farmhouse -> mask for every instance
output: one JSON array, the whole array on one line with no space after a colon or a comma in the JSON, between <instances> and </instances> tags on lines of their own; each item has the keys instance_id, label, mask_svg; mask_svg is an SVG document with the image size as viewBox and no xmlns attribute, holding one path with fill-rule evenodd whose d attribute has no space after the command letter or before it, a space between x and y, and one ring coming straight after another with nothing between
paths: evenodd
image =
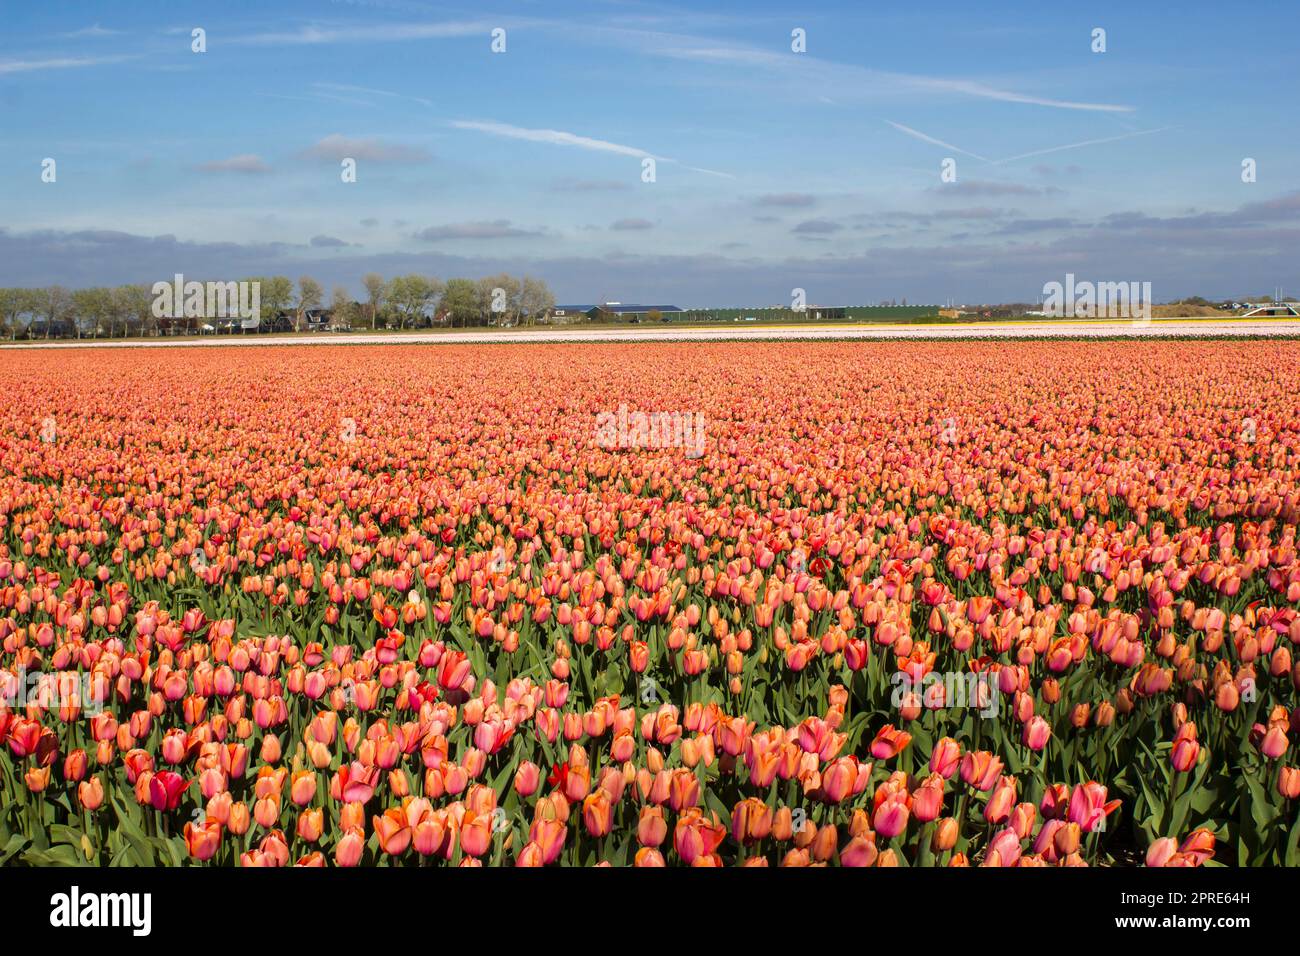
<instances>
[{"instance_id":1,"label":"farmhouse","mask_svg":"<svg viewBox=\"0 0 1300 956\"><path fill-rule=\"evenodd\" d=\"M312 308L303 311L304 329L311 331L324 331L331 328L332 311L325 308Z\"/></svg>"},{"instance_id":2,"label":"farmhouse","mask_svg":"<svg viewBox=\"0 0 1300 956\"><path fill-rule=\"evenodd\" d=\"M585 321L589 318L588 311L595 308L594 306L576 305L558 305L551 309L546 316L546 321L556 324L570 324L574 322Z\"/></svg>"},{"instance_id":3,"label":"farmhouse","mask_svg":"<svg viewBox=\"0 0 1300 956\"><path fill-rule=\"evenodd\" d=\"M70 338L77 335L77 327L72 320L65 318L57 318L52 321L43 317L38 317L30 323L27 332L28 338Z\"/></svg>"}]
</instances>

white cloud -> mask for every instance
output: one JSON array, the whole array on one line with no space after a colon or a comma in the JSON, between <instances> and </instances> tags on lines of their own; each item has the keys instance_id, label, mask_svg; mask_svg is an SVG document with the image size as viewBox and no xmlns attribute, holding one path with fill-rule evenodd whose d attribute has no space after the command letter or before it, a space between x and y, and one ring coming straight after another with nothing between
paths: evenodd
<instances>
[{"instance_id":1,"label":"white cloud","mask_svg":"<svg viewBox=\"0 0 1300 956\"><path fill-rule=\"evenodd\" d=\"M125 55L116 56L86 57L59 57L35 60L0 60L0 75L25 72L32 72L59 69L81 68L122 62L133 58Z\"/></svg>"},{"instance_id":2,"label":"white cloud","mask_svg":"<svg viewBox=\"0 0 1300 956\"><path fill-rule=\"evenodd\" d=\"M234 172L246 174L256 174L269 172L271 167L258 156L253 154L241 154L221 160L207 162L199 165L200 170L206 172Z\"/></svg>"},{"instance_id":3,"label":"white cloud","mask_svg":"<svg viewBox=\"0 0 1300 956\"><path fill-rule=\"evenodd\" d=\"M416 238L424 241L433 242L445 240L530 238L543 236L542 232L514 226L509 220L500 220L456 223L429 227L416 233Z\"/></svg>"},{"instance_id":4,"label":"white cloud","mask_svg":"<svg viewBox=\"0 0 1300 956\"><path fill-rule=\"evenodd\" d=\"M761 75L782 74L806 80L821 96L827 88L835 90L837 95L847 97L856 92L873 91L884 85L926 92L950 93L998 101L1072 110L1125 113L1133 111L1133 106L1076 101L1006 90L973 80L878 70L815 58L805 54L796 56L741 44L722 44L688 35L595 26L589 32L607 42L630 46L642 53L698 62L710 62L732 66L761 67Z\"/></svg>"},{"instance_id":5,"label":"white cloud","mask_svg":"<svg viewBox=\"0 0 1300 956\"><path fill-rule=\"evenodd\" d=\"M91 26L67 33L61 35L67 38L87 38L91 37L98 38L121 35L123 31L105 28L97 23Z\"/></svg>"},{"instance_id":6,"label":"white cloud","mask_svg":"<svg viewBox=\"0 0 1300 956\"><path fill-rule=\"evenodd\" d=\"M345 137L341 134L331 134L304 150L299 154L306 158L337 162L346 158L377 163L422 163L431 161L432 156L422 148L386 142L378 139Z\"/></svg>"},{"instance_id":7,"label":"white cloud","mask_svg":"<svg viewBox=\"0 0 1300 956\"><path fill-rule=\"evenodd\" d=\"M482 21L445 21L441 22L371 25L343 24L324 26L309 25L292 31L263 33L231 38L230 43L276 46L293 45L317 45L348 42L373 42L435 39L482 35L486 44L491 30L501 24Z\"/></svg>"}]
</instances>

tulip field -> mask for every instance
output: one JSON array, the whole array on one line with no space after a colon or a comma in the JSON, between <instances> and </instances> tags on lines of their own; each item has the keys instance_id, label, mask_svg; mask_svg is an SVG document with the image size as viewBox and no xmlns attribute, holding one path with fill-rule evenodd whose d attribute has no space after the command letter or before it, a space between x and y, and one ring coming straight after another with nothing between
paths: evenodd
<instances>
[{"instance_id":1,"label":"tulip field","mask_svg":"<svg viewBox=\"0 0 1300 956\"><path fill-rule=\"evenodd\" d=\"M1272 866L1300 864L1300 557L1300 343L1285 340L554 344L0 351L0 858L5 865L410 866Z\"/></svg>"}]
</instances>

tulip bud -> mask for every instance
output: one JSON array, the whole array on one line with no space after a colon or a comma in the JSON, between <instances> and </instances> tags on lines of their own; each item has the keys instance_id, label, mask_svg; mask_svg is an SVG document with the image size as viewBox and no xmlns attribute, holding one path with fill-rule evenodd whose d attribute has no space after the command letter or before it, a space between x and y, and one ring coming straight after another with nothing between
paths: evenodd
<instances>
[{"instance_id":1,"label":"tulip bud","mask_svg":"<svg viewBox=\"0 0 1300 956\"><path fill-rule=\"evenodd\" d=\"M1061 694L1059 683L1055 678L1047 678L1042 683L1041 690L1044 701L1049 704L1055 704L1060 700Z\"/></svg>"},{"instance_id":2,"label":"tulip bud","mask_svg":"<svg viewBox=\"0 0 1300 956\"><path fill-rule=\"evenodd\" d=\"M781 842L790 840L793 834L793 822L791 810L787 807L779 807L774 815L770 833L774 839Z\"/></svg>"},{"instance_id":3,"label":"tulip bud","mask_svg":"<svg viewBox=\"0 0 1300 956\"><path fill-rule=\"evenodd\" d=\"M1287 799L1295 799L1300 796L1300 768L1288 767L1282 767L1279 772L1277 786L1278 794Z\"/></svg>"},{"instance_id":4,"label":"tulip bud","mask_svg":"<svg viewBox=\"0 0 1300 956\"><path fill-rule=\"evenodd\" d=\"M958 839L959 833L958 821L952 817L946 817L939 820L934 831L931 843L932 850L936 853L941 853L952 849Z\"/></svg>"}]
</instances>

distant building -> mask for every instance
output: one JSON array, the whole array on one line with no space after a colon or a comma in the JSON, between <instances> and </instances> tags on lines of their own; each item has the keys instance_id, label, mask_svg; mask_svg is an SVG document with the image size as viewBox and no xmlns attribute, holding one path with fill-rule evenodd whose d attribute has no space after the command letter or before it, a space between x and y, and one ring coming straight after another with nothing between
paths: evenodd
<instances>
[{"instance_id":1,"label":"distant building","mask_svg":"<svg viewBox=\"0 0 1300 956\"><path fill-rule=\"evenodd\" d=\"M258 332L269 333L281 333L294 331L296 322L296 312L292 310L278 310L275 314L262 321L258 328Z\"/></svg>"},{"instance_id":2,"label":"distant building","mask_svg":"<svg viewBox=\"0 0 1300 956\"><path fill-rule=\"evenodd\" d=\"M309 331L323 331L328 330L332 314L330 310L325 308L313 308L305 310L303 314L304 328Z\"/></svg>"},{"instance_id":3,"label":"distant building","mask_svg":"<svg viewBox=\"0 0 1300 956\"><path fill-rule=\"evenodd\" d=\"M831 307L807 305L804 309L802 314L803 318L815 320L823 320L842 319L846 318L847 313L845 307Z\"/></svg>"},{"instance_id":4,"label":"distant building","mask_svg":"<svg viewBox=\"0 0 1300 956\"><path fill-rule=\"evenodd\" d=\"M42 316L32 321L27 329L27 338L69 338L77 335L77 329L75 324L71 319L59 318L50 321Z\"/></svg>"},{"instance_id":5,"label":"distant building","mask_svg":"<svg viewBox=\"0 0 1300 956\"><path fill-rule=\"evenodd\" d=\"M1240 317L1300 317L1300 302L1282 302L1277 301L1268 303L1244 303L1248 310Z\"/></svg>"},{"instance_id":6,"label":"distant building","mask_svg":"<svg viewBox=\"0 0 1300 956\"><path fill-rule=\"evenodd\" d=\"M595 306L568 305L558 305L549 310L543 321L554 324L569 324L580 321L586 321L589 317L587 312Z\"/></svg>"},{"instance_id":7,"label":"distant building","mask_svg":"<svg viewBox=\"0 0 1300 956\"><path fill-rule=\"evenodd\" d=\"M632 322L648 321L650 313L656 312L665 317L677 313L684 313L683 309L674 305L647 305L616 302L608 302L596 305L557 305L550 311L550 321L557 324L589 320L610 321L615 319Z\"/></svg>"},{"instance_id":8,"label":"distant building","mask_svg":"<svg viewBox=\"0 0 1300 956\"><path fill-rule=\"evenodd\" d=\"M664 316L685 311L674 305L649 305L614 303L606 303L597 307L592 318L605 320L616 319L632 322L648 321L652 312Z\"/></svg>"}]
</instances>

